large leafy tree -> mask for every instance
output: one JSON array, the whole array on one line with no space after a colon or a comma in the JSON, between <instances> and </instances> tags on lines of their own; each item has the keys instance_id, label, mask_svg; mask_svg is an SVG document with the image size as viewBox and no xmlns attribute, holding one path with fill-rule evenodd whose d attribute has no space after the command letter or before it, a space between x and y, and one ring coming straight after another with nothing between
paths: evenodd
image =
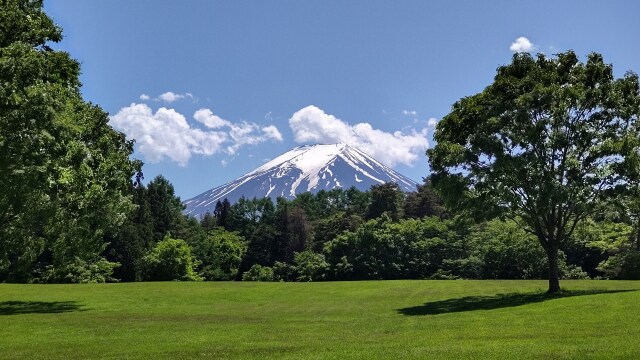
<instances>
[{"instance_id":1,"label":"large leafy tree","mask_svg":"<svg viewBox=\"0 0 640 360\"><path fill-rule=\"evenodd\" d=\"M493 83L478 94L464 98L455 103L452 110L438 125L434 137L438 144L428 152L432 173L430 180L453 209L473 210L475 214L493 215L501 214L520 222L526 230L535 235L546 252L549 268L549 293L559 292L558 250L574 231L577 224L598 209L601 204L634 181L638 170L638 153L640 101L637 75L628 71L622 78L614 78L612 66L604 62L601 55L592 52L583 63L571 50L553 57L543 55L515 54L511 64L499 67Z\"/></svg>"},{"instance_id":2,"label":"large leafy tree","mask_svg":"<svg viewBox=\"0 0 640 360\"><path fill-rule=\"evenodd\" d=\"M61 29L42 11L42 0L0 0L0 277L16 280L26 280L36 259L59 268L66 268L68 264L90 264L102 260L99 255L104 248L103 235L121 224L132 207L129 192L131 178L140 164L129 159L133 144L109 126L107 114L98 107L84 101L80 95L79 64L66 53L53 50L46 44L62 40Z\"/></svg>"}]
</instances>

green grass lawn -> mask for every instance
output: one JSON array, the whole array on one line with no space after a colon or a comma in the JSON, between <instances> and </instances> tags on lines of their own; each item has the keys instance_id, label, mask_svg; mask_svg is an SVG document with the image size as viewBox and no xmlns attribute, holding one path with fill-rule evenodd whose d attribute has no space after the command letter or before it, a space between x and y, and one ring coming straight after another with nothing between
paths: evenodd
<instances>
[{"instance_id":1,"label":"green grass lawn","mask_svg":"<svg viewBox=\"0 0 640 360\"><path fill-rule=\"evenodd\" d=\"M640 281L563 281L562 285L569 292L553 298L542 295L547 286L545 281L368 281L363 282L289 283L148 283L69 285L22 285L0 284L0 358L33 359L146 358L315 359L490 358L539 359L586 358L640 358Z\"/></svg>"}]
</instances>

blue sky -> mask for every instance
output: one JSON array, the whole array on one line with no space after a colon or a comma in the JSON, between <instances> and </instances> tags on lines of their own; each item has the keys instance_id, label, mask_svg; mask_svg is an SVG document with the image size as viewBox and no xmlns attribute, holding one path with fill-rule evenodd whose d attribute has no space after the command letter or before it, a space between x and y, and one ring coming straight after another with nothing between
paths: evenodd
<instances>
[{"instance_id":1,"label":"blue sky","mask_svg":"<svg viewBox=\"0 0 640 360\"><path fill-rule=\"evenodd\" d=\"M583 60L590 51L601 52L618 77L628 70L640 73L640 2L634 1L301 1L150 1L111 0L107 1L45 0L45 9L64 30L65 40L54 48L67 51L81 62L84 98L100 105L111 114L111 124L137 141L135 157L143 160L146 181L161 173L173 183L177 194L184 200L240 176L293 147L309 143L350 142L418 182L429 172L425 149L432 144L433 124L448 113L456 99L477 93L492 82L496 67L509 62L514 51L542 52L549 55L572 48Z\"/></svg>"}]
</instances>

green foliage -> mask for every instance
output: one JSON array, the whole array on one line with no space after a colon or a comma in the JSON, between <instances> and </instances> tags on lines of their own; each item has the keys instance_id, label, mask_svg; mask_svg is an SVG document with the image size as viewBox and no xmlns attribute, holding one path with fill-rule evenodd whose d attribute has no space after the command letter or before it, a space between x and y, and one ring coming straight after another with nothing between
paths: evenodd
<instances>
[{"instance_id":1,"label":"green foliage","mask_svg":"<svg viewBox=\"0 0 640 360\"><path fill-rule=\"evenodd\" d=\"M50 195L50 201L57 205L55 214L50 218L46 232L53 240L54 265L58 266L72 261L76 257L83 259L90 259L104 250L105 246L103 238L109 232L115 231L122 225L133 208L130 193L131 180L137 166L128 159L133 150L131 143L125 141L123 134L117 132L108 126L108 115L99 108L88 104L77 98L73 106L69 106L57 116L64 125L62 136L58 139L59 151L58 163L54 166L55 175L54 182L58 191Z\"/></svg>"},{"instance_id":2,"label":"green foliage","mask_svg":"<svg viewBox=\"0 0 640 360\"><path fill-rule=\"evenodd\" d=\"M272 267L273 273L273 280L275 281L292 282L297 280L297 270L295 266L284 262L276 261Z\"/></svg>"},{"instance_id":3,"label":"green foliage","mask_svg":"<svg viewBox=\"0 0 640 360\"><path fill-rule=\"evenodd\" d=\"M308 219L305 211L301 206L297 205L291 207L284 204L279 210L279 220L280 246L279 254L274 256L274 258L288 262L292 261L295 253L303 251L307 246L311 237L311 224Z\"/></svg>"},{"instance_id":4,"label":"green foliage","mask_svg":"<svg viewBox=\"0 0 640 360\"><path fill-rule=\"evenodd\" d=\"M274 276L274 272L272 268L267 266L262 266L258 264L254 264L248 271L243 274L242 281L261 281L265 282L274 281L275 277Z\"/></svg>"},{"instance_id":5,"label":"green foliage","mask_svg":"<svg viewBox=\"0 0 640 360\"><path fill-rule=\"evenodd\" d=\"M484 217L500 214L520 220L527 230L537 236L549 260L549 292L559 291L558 253L560 246L572 233L578 223L598 210L606 199L612 197L635 179L639 173L640 103L638 76L630 72L620 79L614 79L611 65L605 64L601 55L592 53L583 64L572 51L567 51L551 59L540 53L536 59L527 53L515 54L511 64L499 67L494 82L481 93L461 99L453 105L453 110L439 122L434 137L438 144L428 152L432 173L430 180L455 212L465 211Z\"/></svg>"},{"instance_id":6,"label":"green foliage","mask_svg":"<svg viewBox=\"0 0 640 360\"><path fill-rule=\"evenodd\" d=\"M297 280L304 282L322 280L328 267L328 263L325 261L325 257L321 254L318 254L311 251L305 251L294 254L294 267L297 274Z\"/></svg>"},{"instance_id":7,"label":"green foliage","mask_svg":"<svg viewBox=\"0 0 640 360\"><path fill-rule=\"evenodd\" d=\"M533 235L525 231L516 223L512 221L504 221L494 220L480 225L471 232L469 240L472 244L471 256L479 258L481 264L478 277L488 279L536 279L543 278L547 275L548 267L544 250L539 246L537 238Z\"/></svg>"},{"instance_id":8,"label":"green foliage","mask_svg":"<svg viewBox=\"0 0 640 360\"><path fill-rule=\"evenodd\" d=\"M427 180L425 183L417 186L417 191L406 194L404 205L404 218L418 218L435 216L443 218L449 216L444 206L444 202L436 193Z\"/></svg>"},{"instance_id":9,"label":"green foliage","mask_svg":"<svg viewBox=\"0 0 640 360\"><path fill-rule=\"evenodd\" d=\"M41 277L36 278L36 282L45 283L98 283L113 282L118 281L112 277L114 269L121 264L110 262L102 258L90 262L77 258L75 260L67 263L62 266L56 267L52 265L48 265Z\"/></svg>"},{"instance_id":10,"label":"green foliage","mask_svg":"<svg viewBox=\"0 0 640 360\"><path fill-rule=\"evenodd\" d=\"M209 231L214 229L218 226L216 217L212 214L208 212L204 214L200 220L200 224L203 229L204 230L208 232ZM216 207L218 207L218 204L222 204L218 200Z\"/></svg>"},{"instance_id":11,"label":"green foliage","mask_svg":"<svg viewBox=\"0 0 640 360\"><path fill-rule=\"evenodd\" d=\"M579 266L591 277L609 277L614 275L603 273L599 267L608 257L617 253L619 249L629 243L629 239L632 234L632 227L626 223L615 222L605 219L598 221L592 219L588 219L577 226L569 241L563 244L562 249L567 256L567 261L572 264Z\"/></svg>"},{"instance_id":12,"label":"green foliage","mask_svg":"<svg viewBox=\"0 0 640 360\"><path fill-rule=\"evenodd\" d=\"M193 253L200 263L199 270L199 274L206 280L232 280L236 278L239 266L247 250L247 244L244 238L234 232L229 232L221 228L215 228L209 231L204 242L195 245Z\"/></svg>"},{"instance_id":13,"label":"green foliage","mask_svg":"<svg viewBox=\"0 0 640 360\"><path fill-rule=\"evenodd\" d=\"M181 202L180 198L175 196L175 192L172 184L165 178L161 175L157 175L147 186L147 198L149 203L151 215L153 222L154 233L153 238L154 242L160 241L170 232L178 228L179 224L183 217L182 212L184 206Z\"/></svg>"},{"instance_id":14,"label":"green foliage","mask_svg":"<svg viewBox=\"0 0 640 360\"><path fill-rule=\"evenodd\" d=\"M456 259L463 256L461 245L459 241L459 236L452 221L441 220L435 216L421 219L407 220L389 226L389 232L397 237L397 242L406 247L402 252L402 259L405 276L409 278L449 278L451 274L445 267L446 259ZM457 274L452 276L457 278Z\"/></svg>"},{"instance_id":15,"label":"green foliage","mask_svg":"<svg viewBox=\"0 0 640 360\"><path fill-rule=\"evenodd\" d=\"M345 212L339 212L327 217L324 217L316 221L313 225L313 241L311 245L311 249L317 252L321 252L325 244L334 239L343 232L349 231L353 232L363 223L363 219L359 216L354 214L349 214Z\"/></svg>"},{"instance_id":16,"label":"green foliage","mask_svg":"<svg viewBox=\"0 0 640 360\"><path fill-rule=\"evenodd\" d=\"M79 64L64 52L54 51L45 44L61 40L61 30L43 13L41 1L5 0L0 8L0 240L0 280L28 281L37 262L40 267L52 266L63 273L69 268L77 267L78 261L93 264L104 249L104 236L120 227L132 208L129 190L132 175L139 169L140 163L129 158L133 150L132 143L108 125L108 116L102 109L84 101L80 95Z\"/></svg>"},{"instance_id":17,"label":"green foliage","mask_svg":"<svg viewBox=\"0 0 640 360\"><path fill-rule=\"evenodd\" d=\"M119 230L111 232L104 238L108 244L105 253L108 260L117 262L122 265L115 269L113 276L122 281L140 281L142 277L141 261L147 250L153 246L153 221L147 196L146 188L141 185L134 187L132 185L133 202L136 207L129 215Z\"/></svg>"},{"instance_id":18,"label":"green foliage","mask_svg":"<svg viewBox=\"0 0 640 360\"><path fill-rule=\"evenodd\" d=\"M395 223L384 217L365 223L354 232L346 232L325 245L324 252L328 266L328 274L330 279L345 280L414 278L419 279L453 279L458 278L481 279L536 279L546 276L548 267L543 249L539 248L536 237L526 232L514 222L497 220L477 225L431 217L420 219L403 220ZM564 254L561 253L559 265L561 278L585 278L589 276L578 266L567 264Z\"/></svg>"},{"instance_id":19,"label":"green foliage","mask_svg":"<svg viewBox=\"0 0 640 360\"><path fill-rule=\"evenodd\" d=\"M399 277L399 270L394 261L397 257L397 251L396 244L388 238L381 236L386 224L391 222L389 217L379 219L369 220L361 226L354 232L347 232L337 237L333 240L325 244L324 251L333 278L340 280L381 279Z\"/></svg>"},{"instance_id":20,"label":"green foliage","mask_svg":"<svg viewBox=\"0 0 640 360\"><path fill-rule=\"evenodd\" d=\"M367 210L367 219L372 219L377 218L386 213L389 216L394 220L400 219L403 215L404 194L397 183L386 183L379 185L373 185L370 190L371 196L371 201Z\"/></svg>"},{"instance_id":21,"label":"green foliage","mask_svg":"<svg viewBox=\"0 0 640 360\"><path fill-rule=\"evenodd\" d=\"M167 236L157 244L142 260L144 272L144 279L150 281L167 281L171 280L192 281L202 280L195 271L196 265L192 257L190 248L184 240L178 239L173 239Z\"/></svg>"},{"instance_id":22,"label":"green foliage","mask_svg":"<svg viewBox=\"0 0 640 360\"><path fill-rule=\"evenodd\" d=\"M588 234L586 247L596 250L601 254L601 262L597 265L596 270L606 278L615 279L640 279L640 250L635 242L633 226L623 223L616 223L609 221L603 221L598 223L590 222L580 232Z\"/></svg>"},{"instance_id":23,"label":"green foliage","mask_svg":"<svg viewBox=\"0 0 640 360\"><path fill-rule=\"evenodd\" d=\"M428 278L435 274L443 265L445 259L459 257L456 240L456 232L451 230L451 224L436 218L427 218L420 220L403 220L394 224L389 217L384 216L365 223L353 232L347 232L337 237L325 245L324 254L328 263L331 277L338 280L347 279L387 279L410 278Z\"/></svg>"},{"instance_id":24,"label":"green foliage","mask_svg":"<svg viewBox=\"0 0 640 360\"><path fill-rule=\"evenodd\" d=\"M215 207L213 216L215 217L217 225L226 229L230 230L229 228L230 224L228 223L229 213L231 206L230 202L225 198L222 202L220 201L217 202Z\"/></svg>"},{"instance_id":25,"label":"green foliage","mask_svg":"<svg viewBox=\"0 0 640 360\"><path fill-rule=\"evenodd\" d=\"M640 253L637 249L621 248L618 253L609 257L599 265L597 269L603 273L605 277L613 279L625 279L640 280Z\"/></svg>"}]
</instances>

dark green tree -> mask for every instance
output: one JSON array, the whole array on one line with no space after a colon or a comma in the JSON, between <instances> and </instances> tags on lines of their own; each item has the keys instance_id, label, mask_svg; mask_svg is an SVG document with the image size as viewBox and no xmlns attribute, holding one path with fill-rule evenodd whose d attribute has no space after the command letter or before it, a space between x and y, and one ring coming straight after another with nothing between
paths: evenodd
<instances>
[{"instance_id":1,"label":"dark green tree","mask_svg":"<svg viewBox=\"0 0 640 360\"><path fill-rule=\"evenodd\" d=\"M175 232L180 226L184 216L182 213L184 206L181 202L180 198L176 196L173 185L165 178L161 175L158 175L148 184L146 194L149 205L154 228L153 241L157 242L163 239L168 233Z\"/></svg>"},{"instance_id":2,"label":"dark green tree","mask_svg":"<svg viewBox=\"0 0 640 360\"><path fill-rule=\"evenodd\" d=\"M353 186L346 190L345 194L347 199L347 213L356 215L362 218L366 218L367 210L371 201L371 192L367 191L363 192Z\"/></svg>"},{"instance_id":3,"label":"dark green tree","mask_svg":"<svg viewBox=\"0 0 640 360\"><path fill-rule=\"evenodd\" d=\"M297 195L296 198L291 201L293 205L302 208L307 216L312 220L319 219L322 215L322 199L319 200L318 197L310 192L306 192ZM326 195L326 190L319 194L323 199Z\"/></svg>"},{"instance_id":4,"label":"dark green tree","mask_svg":"<svg viewBox=\"0 0 640 360\"><path fill-rule=\"evenodd\" d=\"M215 217L217 225L226 229L229 230L228 218L229 212L231 205L226 197L222 202L218 200L215 207L213 215Z\"/></svg>"},{"instance_id":5,"label":"dark green tree","mask_svg":"<svg viewBox=\"0 0 640 360\"><path fill-rule=\"evenodd\" d=\"M373 185L370 190L371 194L371 200L367 212L367 219L372 219L380 217L383 213L387 213L393 220L397 220L402 217L403 213L404 194L398 185L398 184L390 182L378 185Z\"/></svg>"},{"instance_id":6,"label":"dark green tree","mask_svg":"<svg viewBox=\"0 0 640 360\"><path fill-rule=\"evenodd\" d=\"M150 208L146 193L146 188L140 184L132 188L133 196L133 201L137 208L130 213L125 222L119 230L109 235L106 239L108 243L106 254L108 260L119 263L121 265L114 270L113 277L122 281L138 281L142 280L141 259L153 245L153 220L151 216Z\"/></svg>"},{"instance_id":7,"label":"dark green tree","mask_svg":"<svg viewBox=\"0 0 640 360\"><path fill-rule=\"evenodd\" d=\"M437 194L427 180L423 184L418 185L416 191L407 194L404 203L404 218L421 218L427 216L437 216L442 218L448 215L444 206L444 202Z\"/></svg>"},{"instance_id":8,"label":"dark green tree","mask_svg":"<svg viewBox=\"0 0 640 360\"><path fill-rule=\"evenodd\" d=\"M316 221L313 225L313 240L310 248L314 251L321 252L326 243L336 238L337 236L346 231L355 231L364 221L360 216L353 214L348 214L344 212L339 213L326 217L324 217Z\"/></svg>"},{"instance_id":9,"label":"dark green tree","mask_svg":"<svg viewBox=\"0 0 640 360\"><path fill-rule=\"evenodd\" d=\"M208 231L212 230L217 227L217 222L215 216L211 214L211 213L207 211L201 218L200 221L200 225L202 226L203 230Z\"/></svg>"},{"instance_id":10,"label":"dark green tree","mask_svg":"<svg viewBox=\"0 0 640 360\"><path fill-rule=\"evenodd\" d=\"M283 229L281 229L281 235L284 241L284 245L277 259L289 262L293 261L294 254L298 252L302 252L306 247L310 239L312 228L305 212L300 206L294 206L283 213Z\"/></svg>"},{"instance_id":11,"label":"dark green tree","mask_svg":"<svg viewBox=\"0 0 640 360\"><path fill-rule=\"evenodd\" d=\"M248 241L248 249L240 265L236 279L241 280L244 272L249 270L253 264L258 264L266 266L271 266L278 258L282 252L282 248L281 235L277 223L277 210L270 198L256 199L256 198L249 200L243 197L230 207L227 223L229 231L236 231Z\"/></svg>"},{"instance_id":12,"label":"dark green tree","mask_svg":"<svg viewBox=\"0 0 640 360\"><path fill-rule=\"evenodd\" d=\"M528 231L536 236L546 253L549 267L549 293L560 292L558 254L561 246L571 235L578 223L596 211L604 201L637 177L640 105L638 75L629 72L619 79L614 78L612 66L604 62L601 55L592 52L583 64L571 50L551 58L544 55L515 54L511 64L499 67L493 83L478 94L464 98L455 103L451 112L439 122L434 137L438 144L427 152L432 170L430 179L452 210L472 210L477 215L490 216L500 214L519 222Z\"/></svg>"}]
</instances>

